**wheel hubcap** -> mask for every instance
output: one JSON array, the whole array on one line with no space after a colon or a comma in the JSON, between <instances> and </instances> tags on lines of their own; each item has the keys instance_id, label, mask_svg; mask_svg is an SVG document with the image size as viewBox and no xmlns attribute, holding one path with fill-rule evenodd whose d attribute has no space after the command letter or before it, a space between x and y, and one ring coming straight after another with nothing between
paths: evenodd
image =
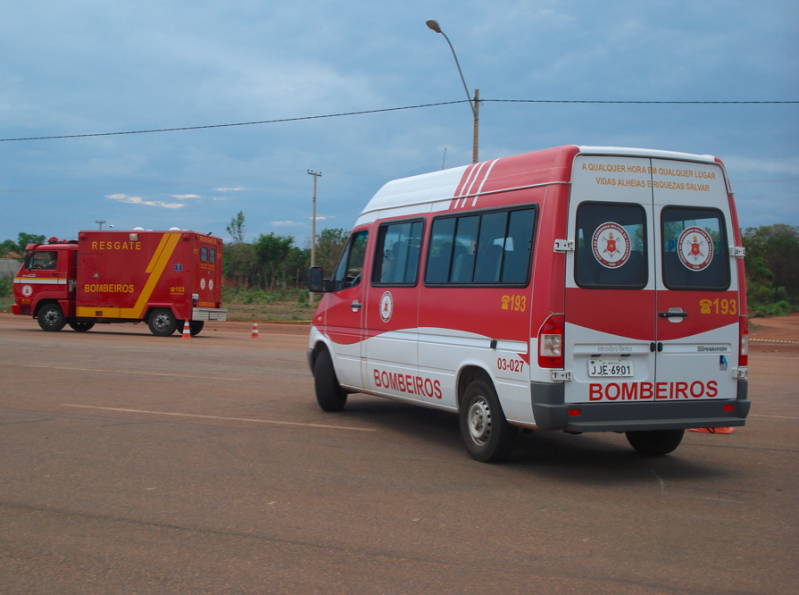
<instances>
[{"instance_id":1,"label":"wheel hubcap","mask_svg":"<svg viewBox=\"0 0 799 595\"><path fill-rule=\"evenodd\" d=\"M490 435L491 427L491 414L489 406L485 399L481 398L474 402L471 406L468 413L468 424L471 437L475 443L482 445L486 443Z\"/></svg>"},{"instance_id":2,"label":"wheel hubcap","mask_svg":"<svg viewBox=\"0 0 799 595\"><path fill-rule=\"evenodd\" d=\"M58 317L57 313L53 311L50 311L46 313L45 318L46 323L50 325L54 325L58 322Z\"/></svg>"},{"instance_id":3,"label":"wheel hubcap","mask_svg":"<svg viewBox=\"0 0 799 595\"><path fill-rule=\"evenodd\" d=\"M159 330L165 330L169 325L169 321L167 316L163 315L158 315L154 320L154 326Z\"/></svg>"}]
</instances>

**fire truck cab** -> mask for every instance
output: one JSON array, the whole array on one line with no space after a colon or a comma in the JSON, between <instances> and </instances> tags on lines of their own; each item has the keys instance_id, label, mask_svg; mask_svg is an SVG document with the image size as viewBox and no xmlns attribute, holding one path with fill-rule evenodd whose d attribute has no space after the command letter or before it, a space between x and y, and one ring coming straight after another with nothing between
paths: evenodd
<instances>
[{"instance_id":1,"label":"fire truck cab","mask_svg":"<svg viewBox=\"0 0 799 595\"><path fill-rule=\"evenodd\" d=\"M359 392L458 413L463 440L471 456L484 462L509 457L518 429L576 432L624 431L631 445L642 454L663 455L678 447L685 429L744 425L750 406L747 396L748 331L742 243L732 193L723 162L712 156L641 149L565 146L388 182L363 209L332 278L326 280L320 269L310 269L309 290L325 293L313 318L308 355L320 407L330 412L344 408L348 393Z\"/></svg>"},{"instance_id":2,"label":"fire truck cab","mask_svg":"<svg viewBox=\"0 0 799 595\"><path fill-rule=\"evenodd\" d=\"M59 331L66 325L79 332L86 332L98 323L134 322L147 321L152 334L168 337L188 321L192 335L200 333L206 320L226 320L226 310L221 308L221 290L222 240L211 235L179 230L161 231L128 231L80 231L78 240L60 240L51 237L46 244L32 244L27 247L24 262L14 279L15 304L11 307L14 314L32 316L45 331Z\"/></svg>"}]
</instances>

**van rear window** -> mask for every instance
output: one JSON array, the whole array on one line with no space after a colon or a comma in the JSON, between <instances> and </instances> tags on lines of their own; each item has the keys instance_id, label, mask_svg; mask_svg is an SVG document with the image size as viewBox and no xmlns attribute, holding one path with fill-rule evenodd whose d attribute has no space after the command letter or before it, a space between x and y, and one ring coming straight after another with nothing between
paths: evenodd
<instances>
[{"instance_id":1,"label":"van rear window","mask_svg":"<svg viewBox=\"0 0 799 595\"><path fill-rule=\"evenodd\" d=\"M465 284L482 285L505 284L526 284L529 280L530 263L536 214L535 208L526 208L438 218L433 221L428 252L425 284Z\"/></svg>"},{"instance_id":2,"label":"van rear window","mask_svg":"<svg viewBox=\"0 0 799 595\"><path fill-rule=\"evenodd\" d=\"M668 289L683 290L713 290L722 291L728 289L730 284L730 269L723 214L715 209L709 209L678 207L665 207L661 214L662 239L663 283Z\"/></svg>"},{"instance_id":3,"label":"van rear window","mask_svg":"<svg viewBox=\"0 0 799 595\"><path fill-rule=\"evenodd\" d=\"M640 205L634 204L585 202L579 206L577 212L575 280L578 286L588 288L644 288L649 278L647 260L646 213Z\"/></svg>"},{"instance_id":4,"label":"van rear window","mask_svg":"<svg viewBox=\"0 0 799 595\"><path fill-rule=\"evenodd\" d=\"M412 285L416 283L419 266L423 229L423 220L417 220L381 225L379 229L375 260L372 275L372 283L376 285Z\"/></svg>"}]
</instances>

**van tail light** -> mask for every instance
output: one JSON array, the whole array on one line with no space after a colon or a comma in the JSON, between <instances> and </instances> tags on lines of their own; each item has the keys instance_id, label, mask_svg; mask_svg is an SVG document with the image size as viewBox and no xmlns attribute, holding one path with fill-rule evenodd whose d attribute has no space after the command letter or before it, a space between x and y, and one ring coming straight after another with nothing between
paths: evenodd
<instances>
[{"instance_id":1,"label":"van tail light","mask_svg":"<svg viewBox=\"0 0 799 595\"><path fill-rule=\"evenodd\" d=\"M738 367L744 367L748 366L749 339L748 322L748 317L742 315L739 320L739 352Z\"/></svg>"},{"instance_id":2,"label":"van tail light","mask_svg":"<svg viewBox=\"0 0 799 595\"><path fill-rule=\"evenodd\" d=\"M564 364L563 351L564 315L551 315L544 323L540 329L539 336L538 365L543 368L563 368Z\"/></svg>"}]
</instances>

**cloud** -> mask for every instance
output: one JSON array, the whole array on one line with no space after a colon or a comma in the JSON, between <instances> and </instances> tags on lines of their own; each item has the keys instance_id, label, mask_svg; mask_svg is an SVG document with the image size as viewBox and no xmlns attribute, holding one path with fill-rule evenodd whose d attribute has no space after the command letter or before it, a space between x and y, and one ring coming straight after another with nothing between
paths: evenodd
<instances>
[{"instance_id":1,"label":"cloud","mask_svg":"<svg viewBox=\"0 0 799 595\"><path fill-rule=\"evenodd\" d=\"M183 203L167 203L160 201L147 201L137 196L130 196L123 194L113 194L111 195L106 195L107 198L130 204L139 204L151 206L155 206L172 209L176 209L185 206Z\"/></svg>"},{"instance_id":2,"label":"cloud","mask_svg":"<svg viewBox=\"0 0 799 595\"><path fill-rule=\"evenodd\" d=\"M223 201L230 200L230 197L219 197L216 196L212 197L212 200L217 201Z\"/></svg>"},{"instance_id":3,"label":"cloud","mask_svg":"<svg viewBox=\"0 0 799 595\"><path fill-rule=\"evenodd\" d=\"M296 226L303 227L307 227L307 224L298 222L290 221L272 221L271 224L276 227L287 227L291 226L298 227Z\"/></svg>"},{"instance_id":4,"label":"cloud","mask_svg":"<svg viewBox=\"0 0 799 595\"><path fill-rule=\"evenodd\" d=\"M769 159L754 157L731 156L723 159L728 168L744 172L748 174L762 174L782 176L799 176L799 159L795 158Z\"/></svg>"},{"instance_id":5,"label":"cloud","mask_svg":"<svg viewBox=\"0 0 799 595\"><path fill-rule=\"evenodd\" d=\"M233 187L231 188L214 188L214 190L221 192L228 192L243 191L247 189L243 187Z\"/></svg>"},{"instance_id":6,"label":"cloud","mask_svg":"<svg viewBox=\"0 0 799 595\"><path fill-rule=\"evenodd\" d=\"M173 198L180 199L201 198L201 196L200 195L192 194L184 194L182 195L169 195L173 197Z\"/></svg>"}]
</instances>

